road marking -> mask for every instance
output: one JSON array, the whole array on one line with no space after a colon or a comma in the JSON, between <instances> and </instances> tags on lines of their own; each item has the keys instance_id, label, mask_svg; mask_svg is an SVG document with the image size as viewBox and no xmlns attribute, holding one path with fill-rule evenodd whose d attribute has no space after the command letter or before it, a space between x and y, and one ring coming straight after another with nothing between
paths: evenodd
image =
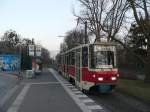
<instances>
[{"instance_id":1,"label":"road marking","mask_svg":"<svg viewBox=\"0 0 150 112\"><path fill-rule=\"evenodd\" d=\"M66 85L70 88L73 88L75 86L71 85Z\"/></svg>"},{"instance_id":2,"label":"road marking","mask_svg":"<svg viewBox=\"0 0 150 112\"><path fill-rule=\"evenodd\" d=\"M95 102L91 99L83 99L82 102L87 103L92 103Z\"/></svg>"},{"instance_id":3,"label":"road marking","mask_svg":"<svg viewBox=\"0 0 150 112\"><path fill-rule=\"evenodd\" d=\"M93 112L95 109L95 111L98 110L100 112L105 112L105 110L100 105L96 105L96 104L91 105L87 106L89 105L85 103L94 103L94 100L90 99L87 95L85 95L80 91L75 88L75 86L68 86L64 83L68 82L60 76L59 75L55 70L51 69L48 70L53 74L53 75L60 83L62 86L66 91L72 98L80 108L83 112ZM72 89L76 89L76 91L72 91ZM84 99L81 99L82 98Z\"/></svg>"},{"instance_id":4,"label":"road marking","mask_svg":"<svg viewBox=\"0 0 150 112\"><path fill-rule=\"evenodd\" d=\"M28 85L25 85L23 89L16 99L15 100L11 106L7 111L8 112L18 112L19 108L23 101L23 100L27 93L31 85L30 84L26 84Z\"/></svg>"},{"instance_id":5,"label":"road marking","mask_svg":"<svg viewBox=\"0 0 150 112\"><path fill-rule=\"evenodd\" d=\"M60 82L62 86L66 91L72 98L80 108L83 112L92 112L79 98L74 94L73 93L67 86L66 88L66 86L62 80L59 78L61 78L57 72L52 69L49 69L49 70L56 79ZM56 74L58 75L53 75Z\"/></svg>"},{"instance_id":6,"label":"road marking","mask_svg":"<svg viewBox=\"0 0 150 112\"><path fill-rule=\"evenodd\" d=\"M5 101L9 101L7 100L10 99L10 98L15 92L19 87L17 84L13 89L12 89L1 99L0 103L0 107L1 107L7 102Z\"/></svg>"},{"instance_id":7,"label":"road marking","mask_svg":"<svg viewBox=\"0 0 150 112\"><path fill-rule=\"evenodd\" d=\"M74 88L70 90L74 91L80 91L78 89Z\"/></svg>"},{"instance_id":8,"label":"road marking","mask_svg":"<svg viewBox=\"0 0 150 112\"><path fill-rule=\"evenodd\" d=\"M82 92L80 91L76 91L73 93L78 94L82 94Z\"/></svg>"},{"instance_id":9,"label":"road marking","mask_svg":"<svg viewBox=\"0 0 150 112\"><path fill-rule=\"evenodd\" d=\"M65 85L69 86L73 86L73 85L69 83L65 83Z\"/></svg>"},{"instance_id":10,"label":"road marking","mask_svg":"<svg viewBox=\"0 0 150 112\"><path fill-rule=\"evenodd\" d=\"M103 109L101 106L97 105L92 105L94 106L89 106L87 107L91 110L102 109Z\"/></svg>"},{"instance_id":11,"label":"road marking","mask_svg":"<svg viewBox=\"0 0 150 112\"><path fill-rule=\"evenodd\" d=\"M80 95L75 95L80 98L85 98L89 96L82 94L80 94L82 95L78 94Z\"/></svg>"},{"instance_id":12,"label":"road marking","mask_svg":"<svg viewBox=\"0 0 150 112\"><path fill-rule=\"evenodd\" d=\"M24 84L36 85L40 85L51 84L61 84L58 82L36 82L38 83L34 82L36 83L30 82L23 82L25 83L21 83Z\"/></svg>"}]
</instances>

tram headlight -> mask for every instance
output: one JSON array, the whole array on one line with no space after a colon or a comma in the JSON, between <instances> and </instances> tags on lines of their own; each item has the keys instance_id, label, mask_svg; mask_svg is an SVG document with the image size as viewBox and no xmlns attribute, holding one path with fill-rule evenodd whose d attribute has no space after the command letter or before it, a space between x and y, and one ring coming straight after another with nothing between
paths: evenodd
<instances>
[{"instance_id":1,"label":"tram headlight","mask_svg":"<svg viewBox=\"0 0 150 112\"><path fill-rule=\"evenodd\" d=\"M111 77L111 81L112 79L113 81L117 79L116 77Z\"/></svg>"},{"instance_id":2,"label":"tram headlight","mask_svg":"<svg viewBox=\"0 0 150 112\"><path fill-rule=\"evenodd\" d=\"M99 81L103 81L103 78L101 77L98 78Z\"/></svg>"},{"instance_id":3,"label":"tram headlight","mask_svg":"<svg viewBox=\"0 0 150 112\"><path fill-rule=\"evenodd\" d=\"M117 78L118 77L121 75L117 74Z\"/></svg>"},{"instance_id":4,"label":"tram headlight","mask_svg":"<svg viewBox=\"0 0 150 112\"><path fill-rule=\"evenodd\" d=\"M94 74L93 77L94 78L97 76Z\"/></svg>"}]
</instances>

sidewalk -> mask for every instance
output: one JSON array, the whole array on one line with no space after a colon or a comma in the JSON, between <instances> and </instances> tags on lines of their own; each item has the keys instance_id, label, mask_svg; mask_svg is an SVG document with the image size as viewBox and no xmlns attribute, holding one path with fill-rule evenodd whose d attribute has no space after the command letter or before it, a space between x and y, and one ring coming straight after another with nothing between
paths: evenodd
<instances>
[{"instance_id":1,"label":"sidewalk","mask_svg":"<svg viewBox=\"0 0 150 112\"><path fill-rule=\"evenodd\" d=\"M6 73L2 73L1 71L0 76L0 100L1 98L0 103L2 99L7 93L9 93L10 90L14 87L15 87L15 86L18 82L18 80L16 76L14 75L9 74L5 72Z\"/></svg>"}]
</instances>

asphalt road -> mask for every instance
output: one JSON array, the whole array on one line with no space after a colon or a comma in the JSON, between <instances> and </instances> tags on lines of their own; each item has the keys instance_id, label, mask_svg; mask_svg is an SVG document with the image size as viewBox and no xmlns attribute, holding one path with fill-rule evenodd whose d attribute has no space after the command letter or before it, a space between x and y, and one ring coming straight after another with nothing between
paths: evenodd
<instances>
[{"instance_id":1,"label":"asphalt road","mask_svg":"<svg viewBox=\"0 0 150 112\"><path fill-rule=\"evenodd\" d=\"M17 86L13 91L11 95L10 93L8 98L7 96L7 101L3 107L0 107L0 112L108 112L100 105L99 105L94 101L80 91L73 85L71 84L56 72L55 70L51 69L45 69L42 74L37 76L36 79L23 79Z\"/></svg>"},{"instance_id":2,"label":"asphalt road","mask_svg":"<svg viewBox=\"0 0 150 112\"><path fill-rule=\"evenodd\" d=\"M54 76L47 70L45 70L42 74L36 77L36 79L24 79L21 84L23 86L21 91L19 92L17 96L8 109L7 112L83 112L68 94Z\"/></svg>"},{"instance_id":3,"label":"asphalt road","mask_svg":"<svg viewBox=\"0 0 150 112\"><path fill-rule=\"evenodd\" d=\"M18 82L17 78L14 76L10 74L6 73L0 73L0 99L2 100L3 97L8 93L10 89L14 87Z\"/></svg>"},{"instance_id":4,"label":"asphalt road","mask_svg":"<svg viewBox=\"0 0 150 112\"><path fill-rule=\"evenodd\" d=\"M98 103L102 105L106 108L107 108L107 111L110 112L150 112L150 104L147 103L139 99L126 95L117 91L115 91L109 94L99 94L89 95L90 99L91 98Z\"/></svg>"},{"instance_id":5,"label":"asphalt road","mask_svg":"<svg viewBox=\"0 0 150 112\"><path fill-rule=\"evenodd\" d=\"M112 94L103 94L85 95L74 86L72 85L56 72L56 71L52 70L51 72L47 69L45 69L42 74L36 77L36 79L23 79L23 81L18 85L18 89L13 93L12 97L11 97L3 108L0 108L0 112L150 112L150 106L146 105L142 102L128 96L125 96L117 92L113 92Z\"/></svg>"}]
</instances>

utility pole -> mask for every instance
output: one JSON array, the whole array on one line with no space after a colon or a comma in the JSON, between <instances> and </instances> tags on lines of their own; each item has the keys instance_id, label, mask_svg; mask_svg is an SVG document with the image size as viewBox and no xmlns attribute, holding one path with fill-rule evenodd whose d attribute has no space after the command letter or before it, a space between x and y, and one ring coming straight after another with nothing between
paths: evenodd
<instances>
[{"instance_id":1,"label":"utility pole","mask_svg":"<svg viewBox=\"0 0 150 112\"><path fill-rule=\"evenodd\" d=\"M87 21L85 21L85 41L84 39L86 45L88 43L87 36Z\"/></svg>"}]
</instances>

